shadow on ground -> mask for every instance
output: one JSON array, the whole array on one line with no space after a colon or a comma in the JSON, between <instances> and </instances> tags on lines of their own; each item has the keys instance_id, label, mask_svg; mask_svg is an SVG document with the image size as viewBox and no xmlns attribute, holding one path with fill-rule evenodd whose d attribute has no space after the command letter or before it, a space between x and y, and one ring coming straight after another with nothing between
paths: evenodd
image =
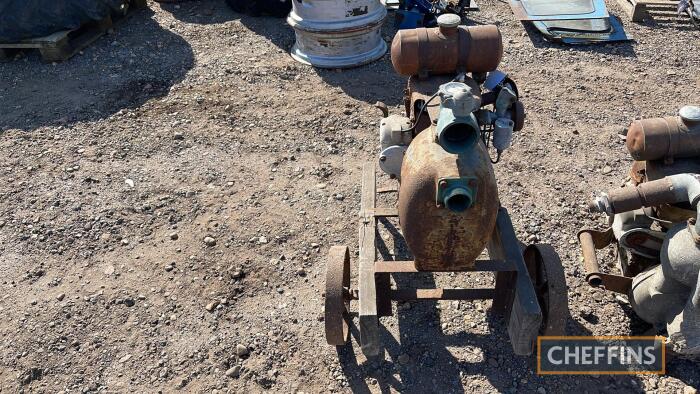
<instances>
[{"instance_id":1,"label":"shadow on ground","mask_svg":"<svg viewBox=\"0 0 700 394\"><path fill-rule=\"evenodd\" d=\"M647 27L661 29L667 29L675 31L697 31L698 27L695 26L687 15L683 14L679 17L675 11L649 8L649 17L645 19L644 23Z\"/></svg>"},{"instance_id":2,"label":"shadow on ground","mask_svg":"<svg viewBox=\"0 0 700 394\"><path fill-rule=\"evenodd\" d=\"M178 20L186 23L199 24L216 24L228 22L239 18L240 14L235 13L223 0L206 0L202 1L184 1L173 3L160 3L160 7L164 10L170 13Z\"/></svg>"},{"instance_id":3,"label":"shadow on ground","mask_svg":"<svg viewBox=\"0 0 700 394\"><path fill-rule=\"evenodd\" d=\"M385 56L370 64L358 67L346 69L323 69L307 66L315 72L328 84L339 88L346 94L354 99L373 104L377 101L381 101L391 106L402 104L403 91L406 83L406 78L399 75L395 72L391 63L389 52ZM257 34L265 37L271 42L284 51L289 52L294 44L295 40L294 30L290 27L281 31L273 26L280 23L287 24L283 19L268 17L253 17L245 15L240 15L240 22L249 29ZM383 35L388 44L396 32L390 19L384 24Z\"/></svg>"},{"instance_id":4,"label":"shadow on ground","mask_svg":"<svg viewBox=\"0 0 700 394\"><path fill-rule=\"evenodd\" d=\"M114 33L102 37L83 51L83 55L78 55L64 62L56 64L42 64L37 52L27 52L27 57L0 65L3 82L0 86L0 101L4 113L0 120L0 130L13 129L31 130L44 126L69 125L77 122L94 121L108 117L122 109L137 108L150 99L166 95L172 86L182 80L195 63L191 47L182 37L162 28L152 17L153 11L147 9L137 11L123 23L116 27Z\"/></svg>"}]
</instances>

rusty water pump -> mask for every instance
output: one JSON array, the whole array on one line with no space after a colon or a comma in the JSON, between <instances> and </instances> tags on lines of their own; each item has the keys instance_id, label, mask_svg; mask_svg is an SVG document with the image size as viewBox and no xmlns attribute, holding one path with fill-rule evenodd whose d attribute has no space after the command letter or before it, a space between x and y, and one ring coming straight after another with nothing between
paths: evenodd
<instances>
[{"instance_id":1,"label":"rusty water pump","mask_svg":"<svg viewBox=\"0 0 700 394\"><path fill-rule=\"evenodd\" d=\"M329 344L342 345L348 340L349 302L359 300L359 328L362 350L368 356L380 355L378 317L392 315L391 301L493 299L493 311L505 315L514 352L521 355L531 354L537 334L563 334L568 311L563 269L555 252L547 245L532 245L522 251L507 211L500 204L493 166L509 146L514 132L522 129L525 113L514 82L497 69L503 53L501 35L496 26L464 27L457 15L443 15L438 20L440 28L398 31L392 45L392 62L396 71L409 77L404 99L406 115L390 115L386 106L378 102L385 115L380 122L381 151L377 163L367 163L363 169L358 288L350 287L350 253L346 246L331 247L328 260L325 308L326 337ZM496 288L458 289L392 289L392 276L423 272L477 272L494 272ZM414 259L410 261L377 260L378 218L398 217L402 236ZM378 193L398 193L397 207L378 207ZM377 187L376 166L396 181L393 187ZM487 246L490 259L478 259Z\"/></svg>"},{"instance_id":2,"label":"rusty water pump","mask_svg":"<svg viewBox=\"0 0 700 394\"><path fill-rule=\"evenodd\" d=\"M608 214L610 227L603 231L584 229L579 234L588 284L627 295L635 313L645 321L663 327L667 332L672 349L680 355L700 356L700 282L698 275L700 268L700 222L698 204L700 200L700 107L687 106L681 109L678 116L635 121L630 126L626 136L628 151L635 160L625 186L600 195L591 204L591 210ZM595 250L604 248L613 244L617 251L618 265L622 275L603 272L598 263Z\"/></svg>"}]
</instances>

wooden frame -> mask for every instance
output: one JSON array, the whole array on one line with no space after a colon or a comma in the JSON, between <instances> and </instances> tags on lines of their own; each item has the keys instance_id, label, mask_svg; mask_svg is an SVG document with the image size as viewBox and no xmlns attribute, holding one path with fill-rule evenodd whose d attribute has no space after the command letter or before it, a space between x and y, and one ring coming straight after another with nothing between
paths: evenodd
<instances>
[{"instance_id":1,"label":"wooden frame","mask_svg":"<svg viewBox=\"0 0 700 394\"><path fill-rule=\"evenodd\" d=\"M379 316L391 316L391 302L414 300L457 300L494 299L493 310L505 316L508 323L508 332L515 354L528 355L532 353L543 317L512 223L506 209L499 208L496 226L488 247L491 260L476 260L474 267L461 272L493 272L497 275L495 288L464 289L391 289L390 275L394 273L418 273L412 261L376 261L377 219L381 217L397 217L396 208L376 208L377 187L376 182L376 167L372 162L363 165L361 206L359 232L359 320L360 342L363 353L368 357L378 356L381 352L379 328ZM391 189L382 189L385 193Z\"/></svg>"}]
</instances>

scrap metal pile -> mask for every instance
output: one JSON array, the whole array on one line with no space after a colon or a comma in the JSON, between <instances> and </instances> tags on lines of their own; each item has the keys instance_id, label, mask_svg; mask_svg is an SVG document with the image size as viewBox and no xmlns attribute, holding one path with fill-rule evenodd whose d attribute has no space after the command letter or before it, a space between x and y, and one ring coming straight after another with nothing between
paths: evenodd
<instances>
[{"instance_id":1,"label":"scrap metal pile","mask_svg":"<svg viewBox=\"0 0 700 394\"><path fill-rule=\"evenodd\" d=\"M679 111L680 116L634 121L627 132L627 148L634 161L629 178L624 187L604 193L595 199L591 205L593 211L607 213L611 227L603 231L582 230L579 234L589 284L627 295L634 310L639 318L666 329L670 343L678 354L700 356L700 282L697 275L700 270L700 220L698 206L700 199L700 107L686 106ZM617 252L617 262L621 275L602 272L594 250L604 248L613 244Z\"/></svg>"}]
</instances>

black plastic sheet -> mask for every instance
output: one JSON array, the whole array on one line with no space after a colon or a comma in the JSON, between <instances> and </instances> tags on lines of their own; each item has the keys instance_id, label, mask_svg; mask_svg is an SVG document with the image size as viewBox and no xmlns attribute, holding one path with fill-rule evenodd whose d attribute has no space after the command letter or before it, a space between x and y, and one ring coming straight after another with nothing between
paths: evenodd
<instances>
[{"instance_id":1,"label":"black plastic sheet","mask_svg":"<svg viewBox=\"0 0 700 394\"><path fill-rule=\"evenodd\" d=\"M126 0L0 0L0 42L15 42L31 38L42 37L59 31L77 29L85 23L99 21L111 14L120 11Z\"/></svg>"},{"instance_id":2,"label":"black plastic sheet","mask_svg":"<svg viewBox=\"0 0 700 394\"><path fill-rule=\"evenodd\" d=\"M288 15L292 8L291 0L226 0L226 2L235 12L244 13L254 16L269 15L282 18Z\"/></svg>"}]
</instances>

